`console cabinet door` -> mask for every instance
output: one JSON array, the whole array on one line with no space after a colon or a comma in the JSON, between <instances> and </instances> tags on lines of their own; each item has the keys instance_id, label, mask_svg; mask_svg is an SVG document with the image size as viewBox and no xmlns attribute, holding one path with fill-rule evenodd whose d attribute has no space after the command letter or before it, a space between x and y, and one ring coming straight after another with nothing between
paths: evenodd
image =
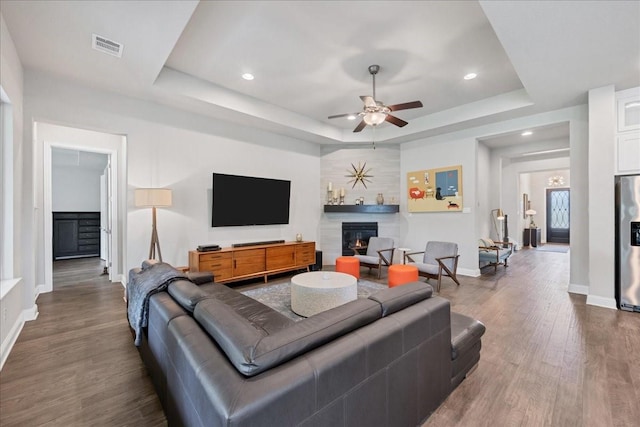
<instances>
[{"instance_id":1,"label":"console cabinet door","mask_svg":"<svg viewBox=\"0 0 640 427\"><path fill-rule=\"evenodd\" d=\"M266 252L264 248L254 249L234 251L233 254L233 276L240 276L258 273L266 270L265 255Z\"/></svg>"},{"instance_id":2,"label":"console cabinet door","mask_svg":"<svg viewBox=\"0 0 640 427\"><path fill-rule=\"evenodd\" d=\"M306 242L305 243L301 243L296 246L296 266L306 266L310 265L315 264L315 242Z\"/></svg>"},{"instance_id":3,"label":"console cabinet door","mask_svg":"<svg viewBox=\"0 0 640 427\"><path fill-rule=\"evenodd\" d=\"M283 246L270 247L266 248L266 270L276 270L286 268L290 268L295 266L295 245L285 245Z\"/></svg>"}]
</instances>

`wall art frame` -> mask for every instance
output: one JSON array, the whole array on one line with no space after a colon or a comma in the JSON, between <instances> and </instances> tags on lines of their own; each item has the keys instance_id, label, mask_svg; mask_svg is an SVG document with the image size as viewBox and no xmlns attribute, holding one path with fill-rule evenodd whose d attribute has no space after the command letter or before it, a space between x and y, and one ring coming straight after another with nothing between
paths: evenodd
<instances>
[{"instance_id":1,"label":"wall art frame","mask_svg":"<svg viewBox=\"0 0 640 427\"><path fill-rule=\"evenodd\" d=\"M407 204L409 212L459 212L463 210L462 165L452 166L414 171L407 173L407 187L408 197Z\"/></svg>"}]
</instances>

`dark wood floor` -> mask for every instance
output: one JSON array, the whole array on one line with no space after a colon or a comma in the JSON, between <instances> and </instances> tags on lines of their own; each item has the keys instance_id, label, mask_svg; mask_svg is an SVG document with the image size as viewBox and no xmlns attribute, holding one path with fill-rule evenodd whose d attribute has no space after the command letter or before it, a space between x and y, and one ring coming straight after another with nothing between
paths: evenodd
<instances>
[{"instance_id":1,"label":"dark wood floor","mask_svg":"<svg viewBox=\"0 0 640 427\"><path fill-rule=\"evenodd\" d=\"M451 301L453 310L476 317L487 325L479 367L449 397L424 425L429 426L631 426L640 418L640 315L585 305L585 297L567 293L569 254L521 250L511 258L509 269L499 268L496 275L490 269L478 278L462 277L460 288L450 281L443 282L441 295ZM167 425L163 413L133 343L127 324L122 286L108 283L99 265L82 277L66 268L54 270L54 292L38 297L39 317L25 326L0 375L0 426L117 426L134 425L139 427ZM259 281L242 287L260 286ZM375 273L365 278L375 281Z\"/></svg>"}]
</instances>

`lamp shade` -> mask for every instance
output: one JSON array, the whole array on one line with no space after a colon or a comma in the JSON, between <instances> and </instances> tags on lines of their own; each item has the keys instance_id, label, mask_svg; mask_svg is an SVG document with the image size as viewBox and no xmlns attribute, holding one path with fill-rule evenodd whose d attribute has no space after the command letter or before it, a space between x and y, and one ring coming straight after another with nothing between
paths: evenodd
<instances>
[{"instance_id":1,"label":"lamp shade","mask_svg":"<svg viewBox=\"0 0 640 427\"><path fill-rule=\"evenodd\" d=\"M135 190L135 207L170 207L172 204L172 190L164 188L139 188Z\"/></svg>"},{"instance_id":2,"label":"lamp shade","mask_svg":"<svg viewBox=\"0 0 640 427\"><path fill-rule=\"evenodd\" d=\"M368 112L364 115L363 119L365 123L371 126L376 126L384 122L386 118L386 114L382 112Z\"/></svg>"},{"instance_id":3,"label":"lamp shade","mask_svg":"<svg viewBox=\"0 0 640 427\"><path fill-rule=\"evenodd\" d=\"M495 210L497 211L496 215L496 219L500 220L504 220L504 214L502 210L502 209L499 208Z\"/></svg>"}]
</instances>

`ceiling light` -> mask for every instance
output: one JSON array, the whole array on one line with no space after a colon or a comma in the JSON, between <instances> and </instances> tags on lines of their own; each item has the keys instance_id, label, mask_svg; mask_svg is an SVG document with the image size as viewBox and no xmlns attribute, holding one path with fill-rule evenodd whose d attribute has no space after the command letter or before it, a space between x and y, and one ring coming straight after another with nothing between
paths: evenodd
<instances>
[{"instance_id":1,"label":"ceiling light","mask_svg":"<svg viewBox=\"0 0 640 427\"><path fill-rule=\"evenodd\" d=\"M380 112L368 112L364 115L363 119L366 124L372 126L376 126L384 122L386 118L387 114Z\"/></svg>"},{"instance_id":2,"label":"ceiling light","mask_svg":"<svg viewBox=\"0 0 640 427\"><path fill-rule=\"evenodd\" d=\"M463 78L466 80L471 80L477 77L477 74L475 73L468 73L470 74L466 74Z\"/></svg>"},{"instance_id":3,"label":"ceiling light","mask_svg":"<svg viewBox=\"0 0 640 427\"><path fill-rule=\"evenodd\" d=\"M249 81L254 79L254 75L250 73L244 73L243 75L242 73L242 78Z\"/></svg>"},{"instance_id":4,"label":"ceiling light","mask_svg":"<svg viewBox=\"0 0 640 427\"><path fill-rule=\"evenodd\" d=\"M356 119L356 115L350 115L346 117L348 118L346 119L350 120L354 120Z\"/></svg>"},{"instance_id":5,"label":"ceiling light","mask_svg":"<svg viewBox=\"0 0 640 427\"><path fill-rule=\"evenodd\" d=\"M525 131L520 134L523 136L529 136L533 134L533 132L531 131Z\"/></svg>"},{"instance_id":6,"label":"ceiling light","mask_svg":"<svg viewBox=\"0 0 640 427\"><path fill-rule=\"evenodd\" d=\"M564 185L564 178L563 176L555 175L557 176L552 176L548 178L548 185L551 186L560 186Z\"/></svg>"}]
</instances>

